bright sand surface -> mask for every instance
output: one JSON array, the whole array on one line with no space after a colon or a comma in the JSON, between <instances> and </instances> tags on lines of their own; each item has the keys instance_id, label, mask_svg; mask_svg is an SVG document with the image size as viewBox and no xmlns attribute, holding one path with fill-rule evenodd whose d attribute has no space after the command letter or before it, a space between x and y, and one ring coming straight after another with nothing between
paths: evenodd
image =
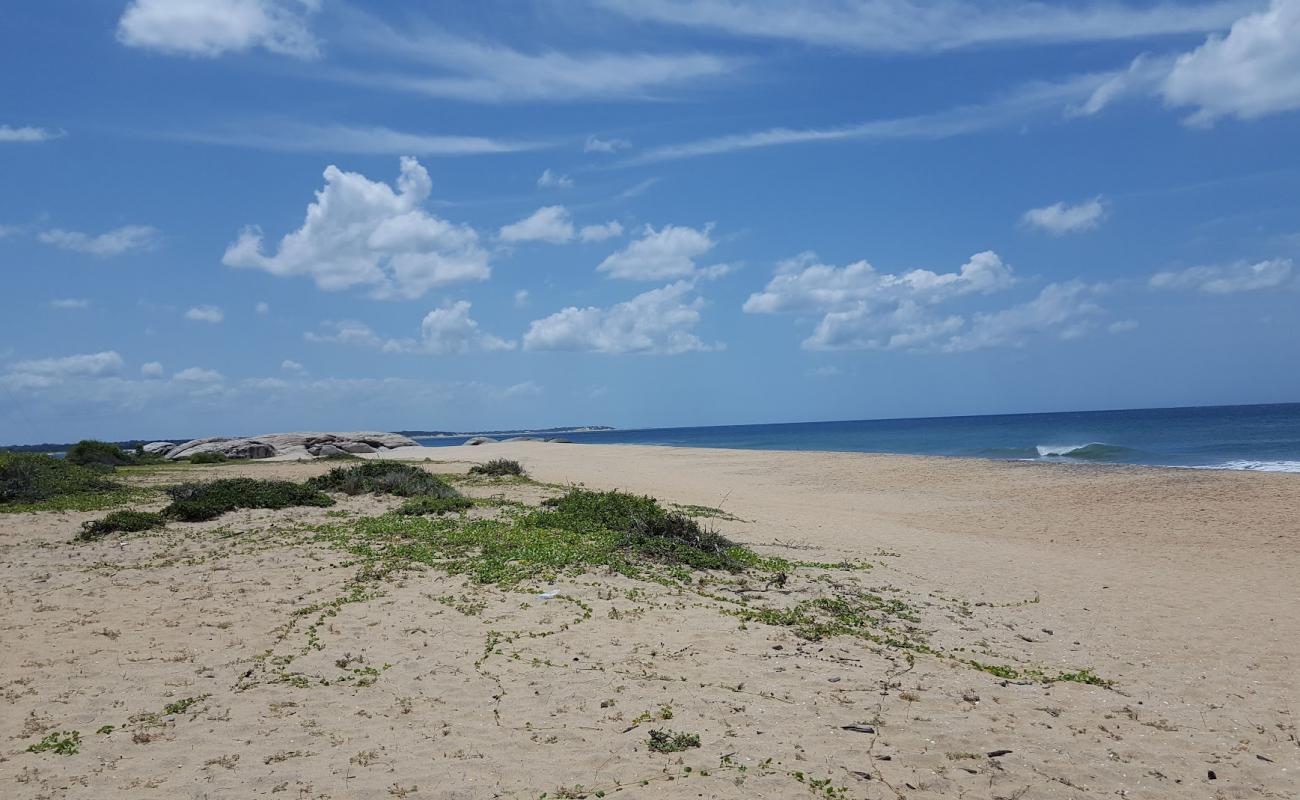
<instances>
[{"instance_id":1,"label":"bright sand surface","mask_svg":"<svg viewBox=\"0 0 1300 800\"><path fill-rule=\"evenodd\" d=\"M741 621L709 595L605 574L565 577L525 594L475 586L433 570L404 573L364 600L331 606L356 575L347 554L293 532L302 523L337 521L337 511L373 514L398 504L394 498L343 498L335 508L235 512L220 519L83 545L68 541L91 513L0 514L0 798L348 797L983 798L1295 798L1300 790L1300 476L1144 468L1088 467L841 453L773 452L503 442L480 447L408 448L386 457L434 460L432 471L462 473L470 461L517 457L538 481L650 493L665 502L719 507L736 518L703 520L761 553L820 562L868 560L870 570L799 570L784 587L759 584L746 590L751 603L780 607L821 596L875 596L905 604L932 653L907 652L847 635L808 641L789 627ZM307 478L326 465L284 462L184 468L186 475ZM1087 668L1114 686L1004 679L960 662L972 660L1051 675ZM699 734L701 746L670 755L649 751L647 733L658 728ZM80 752L69 756L24 751L50 731L80 730ZM463 492L536 502L553 489L476 483ZM176 714L162 708L190 696L201 699Z\"/></svg>"}]
</instances>

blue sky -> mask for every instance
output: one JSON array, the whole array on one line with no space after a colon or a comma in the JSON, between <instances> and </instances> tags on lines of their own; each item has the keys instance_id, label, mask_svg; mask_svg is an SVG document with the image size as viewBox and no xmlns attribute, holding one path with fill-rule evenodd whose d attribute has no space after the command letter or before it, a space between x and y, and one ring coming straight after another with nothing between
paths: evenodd
<instances>
[{"instance_id":1,"label":"blue sky","mask_svg":"<svg viewBox=\"0 0 1300 800\"><path fill-rule=\"evenodd\" d=\"M549 0L429 4L318 0L12 0L0 31L0 251L7 292L0 355L0 443L318 429L478 429L583 423L654 426L1300 400L1300 0L1210 0L1198 3L863 0Z\"/></svg>"}]
</instances>

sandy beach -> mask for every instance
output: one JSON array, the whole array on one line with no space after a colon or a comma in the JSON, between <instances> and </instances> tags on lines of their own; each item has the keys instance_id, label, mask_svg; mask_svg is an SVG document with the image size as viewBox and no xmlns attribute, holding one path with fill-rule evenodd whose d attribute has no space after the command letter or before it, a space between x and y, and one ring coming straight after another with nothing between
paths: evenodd
<instances>
[{"instance_id":1,"label":"sandy beach","mask_svg":"<svg viewBox=\"0 0 1300 800\"><path fill-rule=\"evenodd\" d=\"M358 592L356 555L313 536L314 527L378 514L397 505L397 498L341 496L336 507L238 511L215 520L84 543L71 541L83 522L103 512L0 513L0 796L8 798L662 797L667 798L1291 798L1300 794L1300 480L1295 475L1128 467L1099 467L840 453L778 452L518 442L470 447L406 448L387 455L455 476L487 458L518 458L536 482L457 483L466 495L533 504L571 484L652 495L665 504L712 509L700 520L761 554L818 563L777 584L672 586L597 571L511 592L431 568L407 571ZM914 647L842 635L810 640L789 627L737 615L733 597L780 608L826 595L866 597ZM131 480L157 485L195 476L309 478L328 465L284 460L142 471ZM665 755L646 746L656 728L696 734L700 745ZM27 752L42 736L77 730L81 743L73 755Z\"/></svg>"}]
</instances>

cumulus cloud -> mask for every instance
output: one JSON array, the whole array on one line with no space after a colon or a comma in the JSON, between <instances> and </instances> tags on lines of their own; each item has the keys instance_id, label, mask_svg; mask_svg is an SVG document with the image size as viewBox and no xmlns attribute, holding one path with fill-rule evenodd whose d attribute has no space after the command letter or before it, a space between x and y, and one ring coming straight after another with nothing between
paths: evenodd
<instances>
[{"instance_id":1,"label":"cumulus cloud","mask_svg":"<svg viewBox=\"0 0 1300 800\"><path fill-rule=\"evenodd\" d=\"M1222 295L1278 288L1288 283L1293 276L1293 262L1289 259L1282 258L1250 263L1242 261L1227 266L1196 266L1181 270L1158 272L1150 278L1150 286L1157 289L1172 289L1195 290L1208 294Z\"/></svg>"},{"instance_id":2,"label":"cumulus cloud","mask_svg":"<svg viewBox=\"0 0 1300 800\"><path fill-rule=\"evenodd\" d=\"M523 349L537 351L570 351L615 354L635 353L668 355L721 349L721 344L706 344L693 331L700 322L704 299L690 296L695 287L692 281L679 281L667 286L640 294L630 300L607 308L591 307L568 307L545 318L533 321L523 337Z\"/></svg>"},{"instance_id":3,"label":"cumulus cloud","mask_svg":"<svg viewBox=\"0 0 1300 800\"><path fill-rule=\"evenodd\" d=\"M282 238L274 255L263 254L262 232L255 228L246 229L227 249L222 262L229 266L262 269L279 276L308 276L323 290L335 291L357 286L369 286L373 297L415 299L436 288L463 282L485 280L490 276L489 257L472 228L447 222L421 209L433 186L427 171L413 158L402 158L396 191L383 182L372 181L358 173L345 172L330 164L324 172L326 184L309 207L302 227Z\"/></svg>"},{"instance_id":4,"label":"cumulus cloud","mask_svg":"<svg viewBox=\"0 0 1300 800\"><path fill-rule=\"evenodd\" d=\"M554 172L547 167L537 180L537 186L540 188L553 188L566 189L573 188L575 184L573 180L567 175Z\"/></svg>"},{"instance_id":5,"label":"cumulus cloud","mask_svg":"<svg viewBox=\"0 0 1300 800\"><path fill-rule=\"evenodd\" d=\"M1238 18L1226 35L1211 34L1202 46L1177 58L1162 87L1163 97L1172 105L1197 107L1187 121L1203 126L1227 115L1249 120L1275 113L1300 109L1300 0L1272 0L1270 8Z\"/></svg>"},{"instance_id":6,"label":"cumulus cloud","mask_svg":"<svg viewBox=\"0 0 1300 800\"><path fill-rule=\"evenodd\" d=\"M203 305L192 307L185 312L184 317L188 320L205 322L214 324L222 322L224 318L224 313L220 308L210 305Z\"/></svg>"},{"instance_id":7,"label":"cumulus cloud","mask_svg":"<svg viewBox=\"0 0 1300 800\"><path fill-rule=\"evenodd\" d=\"M657 231L647 224L640 238L632 242L625 248L609 256L597 267L598 271L607 273L609 277L631 280L661 280L692 277L696 271L695 260L712 250L716 243L710 236L713 226L711 222L702 229L681 226L667 225Z\"/></svg>"},{"instance_id":8,"label":"cumulus cloud","mask_svg":"<svg viewBox=\"0 0 1300 800\"><path fill-rule=\"evenodd\" d=\"M941 273L920 269L895 274L878 272L865 260L840 268L819 263L811 252L782 263L764 291L752 294L742 308L748 313L811 312L822 315L810 336L802 342L805 350L927 350L957 352L999 346L1020 346L1030 334L1056 329L1067 339L1089 330L1092 316L1103 312L1089 299L1101 289L1076 282L1049 285L1032 301L1000 311L976 314L971 318L942 310L943 304L963 297L987 296L1010 288L1016 283L1012 269L990 250L973 255L958 271Z\"/></svg>"},{"instance_id":9,"label":"cumulus cloud","mask_svg":"<svg viewBox=\"0 0 1300 800\"><path fill-rule=\"evenodd\" d=\"M515 290L513 297L514 304L516 308L524 308L529 304L530 294L528 290L524 289Z\"/></svg>"},{"instance_id":10,"label":"cumulus cloud","mask_svg":"<svg viewBox=\"0 0 1300 800\"><path fill-rule=\"evenodd\" d=\"M270 313L270 307L268 303L262 301L255 304L255 311L257 314L265 316Z\"/></svg>"},{"instance_id":11,"label":"cumulus cloud","mask_svg":"<svg viewBox=\"0 0 1300 800\"><path fill-rule=\"evenodd\" d=\"M62 357L20 361L11 365L9 372L14 373L55 378L74 376L100 376L117 373L125 363L116 351L104 351L99 353L74 355Z\"/></svg>"},{"instance_id":12,"label":"cumulus cloud","mask_svg":"<svg viewBox=\"0 0 1300 800\"><path fill-rule=\"evenodd\" d=\"M502 227L499 232L499 239L513 243L533 241L562 244L577 240L584 242L599 242L622 235L623 227L617 220L602 224L586 225L577 230L567 209L559 205L540 208L525 218Z\"/></svg>"},{"instance_id":13,"label":"cumulus cloud","mask_svg":"<svg viewBox=\"0 0 1300 800\"><path fill-rule=\"evenodd\" d=\"M282 361L280 366L282 371L297 375L302 375L306 373L305 367L301 363L288 359Z\"/></svg>"},{"instance_id":14,"label":"cumulus cloud","mask_svg":"<svg viewBox=\"0 0 1300 800\"><path fill-rule=\"evenodd\" d=\"M63 299L57 299L50 301L50 307L54 309L63 310L78 310L88 308L91 302L85 299L65 298Z\"/></svg>"},{"instance_id":15,"label":"cumulus cloud","mask_svg":"<svg viewBox=\"0 0 1300 800\"><path fill-rule=\"evenodd\" d=\"M1075 339L1087 333L1094 323L1094 318L1105 313L1093 300L1105 287L1076 281L1049 284L1042 289L1038 296L1028 302L997 312L976 314L969 327L944 343L942 349L948 352L961 352L994 347L1023 346L1031 335L1054 332L1062 339Z\"/></svg>"},{"instance_id":16,"label":"cumulus cloud","mask_svg":"<svg viewBox=\"0 0 1300 800\"><path fill-rule=\"evenodd\" d=\"M429 312L421 322L420 338L383 338L363 322L348 320L322 323L323 332L318 333L309 332L303 335L310 342L356 345L394 353L457 354L473 351L491 351L514 349L515 343L484 332L470 315L471 303L463 300Z\"/></svg>"},{"instance_id":17,"label":"cumulus cloud","mask_svg":"<svg viewBox=\"0 0 1300 800\"><path fill-rule=\"evenodd\" d=\"M610 153L614 153L625 149L629 149L632 145L630 141L618 138L602 139L595 136L589 136L584 145L584 152Z\"/></svg>"},{"instance_id":18,"label":"cumulus cloud","mask_svg":"<svg viewBox=\"0 0 1300 800\"><path fill-rule=\"evenodd\" d=\"M117 25L117 38L124 45L174 54L202 57L215 57L227 52L237 52L257 48L300 58L315 58L319 53L319 44L308 28L308 17L319 8L320 0L132 0L123 13Z\"/></svg>"},{"instance_id":19,"label":"cumulus cloud","mask_svg":"<svg viewBox=\"0 0 1300 800\"><path fill-rule=\"evenodd\" d=\"M92 235L81 232L56 229L47 230L37 235L39 240L60 249L103 257L120 255L130 251L150 249L157 245L161 233L154 227L141 225L126 225L99 235Z\"/></svg>"},{"instance_id":20,"label":"cumulus cloud","mask_svg":"<svg viewBox=\"0 0 1300 800\"><path fill-rule=\"evenodd\" d=\"M1105 207L1102 198L1098 197L1076 204L1058 202L1044 207L1027 210L1021 217L1021 224L1054 235L1083 232L1097 228L1105 215Z\"/></svg>"},{"instance_id":21,"label":"cumulus cloud","mask_svg":"<svg viewBox=\"0 0 1300 800\"><path fill-rule=\"evenodd\" d=\"M529 216L514 223L504 226L500 229L499 236L503 241L512 242L538 241L559 244L571 241L575 235L575 229L567 209L563 206L548 206L540 208Z\"/></svg>"},{"instance_id":22,"label":"cumulus cloud","mask_svg":"<svg viewBox=\"0 0 1300 800\"><path fill-rule=\"evenodd\" d=\"M190 367L177 372L173 377L174 381L185 383L204 384L219 383L224 380L224 376L218 371L196 367Z\"/></svg>"},{"instance_id":23,"label":"cumulus cloud","mask_svg":"<svg viewBox=\"0 0 1300 800\"><path fill-rule=\"evenodd\" d=\"M611 221L604 224L582 226L577 237L584 242L598 242L621 236L625 230L619 221Z\"/></svg>"},{"instance_id":24,"label":"cumulus cloud","mask_svg":"<svg viewBox=\"0 0 1300 800\"><path fill-rule=\"evenodd\" d=\"M163 376L165 371L163 366L160 362L154 361L142 364L140 370L141 374L146 378L159 378Z\"/></svg>"},{"instance_id":25,"label":"cumulus cloud","mask_svg":"<svg viewBox=\"0 0 1300 800\"><path fill-rule=\"evenodd\" d=\"M879 272L868 262L860 261L841 268L819 263L815 254L808 252L779 264L776 274L762 292L751 294L742 309L749 313L773 313L791 311L845 311L860 304L873 307L910 301L924 306L966 294L995 292L1009 287L1015 282L1012 270L993 250L974 254L957 272L941 273L920 269L897 274Z\"/></svg>"},{"instance_id":26,"label":"cumulus cloud","mask_svg":"<svg viewBox=\"0 0 1300 800\"><path fill-rule=\"evenodd\" d=\"M56 131L44 128L31 126L15 127L7 125L0 125L0 143L37 143L59 138L65 135L63 131Z\"/></svg>"}]
</instances>

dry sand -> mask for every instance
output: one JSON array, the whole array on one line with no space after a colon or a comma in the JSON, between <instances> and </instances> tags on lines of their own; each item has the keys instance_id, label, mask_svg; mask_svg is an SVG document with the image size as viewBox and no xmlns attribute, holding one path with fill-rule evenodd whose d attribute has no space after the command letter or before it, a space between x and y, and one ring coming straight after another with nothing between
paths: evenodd
<instances>
[{"instance_id":1,"label":"dry sand","mask_svg":"<svg viewBox=\"0 0 1300 800\"><path fill-rule=\"evenodd\" d=\"M767 554L819 561L868 559L875 567L757 589L755 596L776 605L830 590L870 590L913 606L932 645L950 656L907 655L849 636L807 642L785 627L739 622L702 595L602 574L558 581L554 600L481 588L431 570L406 574L373 599L338 606L333 615L294 611L338 598L355 573L346 553L304 540L300 524L330 521L329 512L377 513L397 501L352 497L333 509L237 512L217 520L88 544L70 543L81 522L101 513L0 513L0 798L347 798L351 797L978 798L1293 798L1300 795L1300 672L1300 476L1205 471L1085 467L866 455L513 443L399 451L395 457L437 459L433 471L463 472L468 461L516 457L541 481L633 490L670 502L721 507L739 519L712 520L722 532ZM1063 672L1088 667L1115 686L1008 681L955 662L959 657ZM325 470L320 464L260 463L187 471L301 479ZM701 747L669 755L650 752L645 739L654 727L698 733ZM49 731L81 731L76 755L24 752ZM475 486L468 493L538 500L538 488ZM297 682L272 682L290 655ZM162 709L187 697L201 699L175 714Z\"/></svg>"}]
</instances>

